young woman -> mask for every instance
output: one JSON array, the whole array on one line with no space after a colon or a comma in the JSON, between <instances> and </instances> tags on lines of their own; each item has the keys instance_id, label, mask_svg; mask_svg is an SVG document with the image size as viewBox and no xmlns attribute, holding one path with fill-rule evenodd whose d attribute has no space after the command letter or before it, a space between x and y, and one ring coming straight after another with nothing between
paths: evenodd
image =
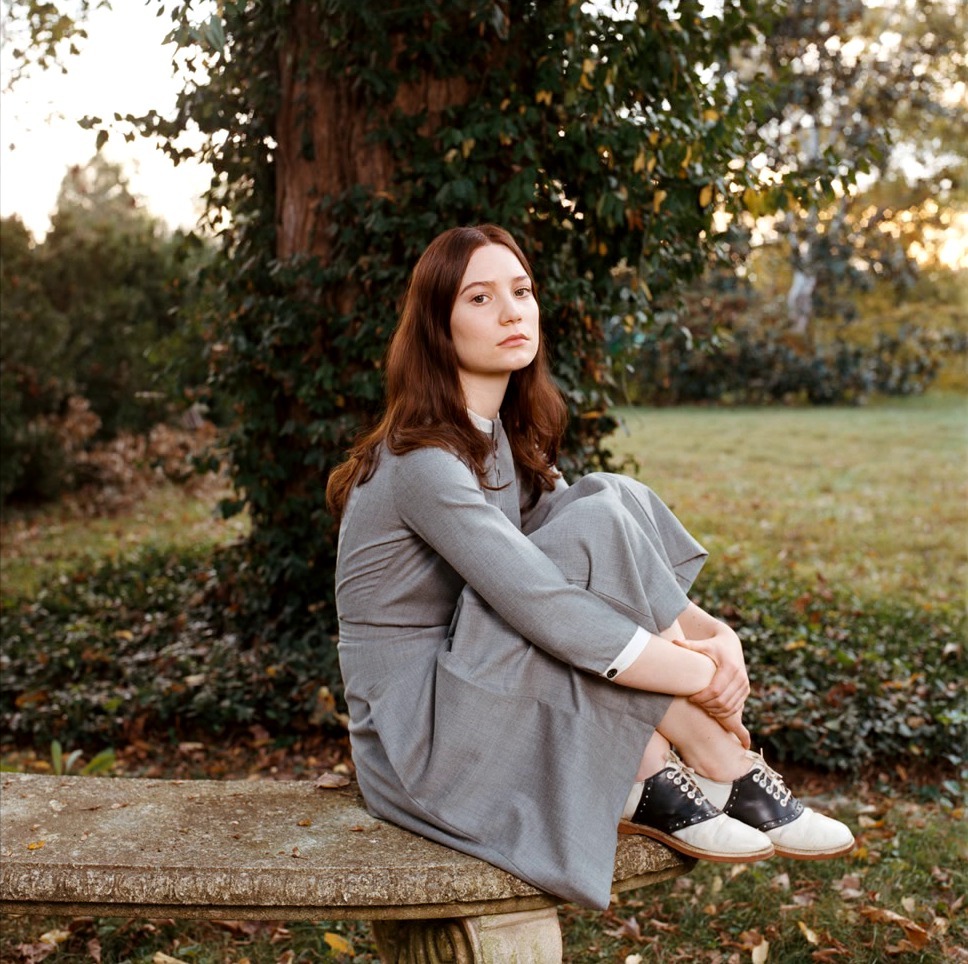
<instances>
[{"instance_id":1,"label":"young woman","mask_svg":"<svg viewBox=\"0 0 968 964\"><path fill-rule=\"evenodd\" d=\"M711 860L751 861L777 854L814 860L846 853L854 846L849 828L802 805L751 747L741 714L750 689L737 634L690 601L686 594L707 555L651 490L629 478L596 472L568 487L554 466L567 411L550 377L541 338L534 275L519 247L506 231L489 225L448 230L430 243L414 270L386 361L386 412L330 478L326 496L341 525L337 577L340 663L351 720L350 734L358 782L371 813L492 863L561 897L599 908L608 905L617 831L647 834L684 853Z\"/></svg>"}]
</instances>

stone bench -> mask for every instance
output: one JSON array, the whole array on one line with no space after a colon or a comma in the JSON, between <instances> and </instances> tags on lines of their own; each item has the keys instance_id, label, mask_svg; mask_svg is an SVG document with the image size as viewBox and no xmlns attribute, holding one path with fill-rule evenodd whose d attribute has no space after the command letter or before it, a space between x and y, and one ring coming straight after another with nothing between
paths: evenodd
<instances>
[{"instance_id":1,"label":"stone bench","mask_svg":"<svg viewBox=\"0 0 968 964\"><path fill-rule=\"evenodd\" d=\"M309 782L118 779L5 773L0 776L0 911L46 915L255 920L371 920L381 960L393 962L470 962L547 964L561 959L561 937L556 907L561 901L492 866L370 817L355 788L319 789ZM614 891L641 887L688 872L693 862L642 836L622 836L618 842Z\"/></svg>"}]
</instances>

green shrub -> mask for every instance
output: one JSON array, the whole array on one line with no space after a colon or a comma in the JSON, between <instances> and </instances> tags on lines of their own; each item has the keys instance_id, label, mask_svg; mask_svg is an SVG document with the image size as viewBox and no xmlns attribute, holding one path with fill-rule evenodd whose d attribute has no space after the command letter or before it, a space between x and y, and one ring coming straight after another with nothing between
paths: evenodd
<instances>
[{"instance_id":1,"label":"green shrub","mask_svg":"<svg viewBox=\"0 0 968 964\"><path fill-rule=\"evenodd\" d=\"M782 760L791 760L838 771L865 764L915 759L961 763L968 745L968 706L966 702L965 613L954 608L920 606L908 600L860 599L832 591L822 580L810 588L772 580L757 581L736 573L703 577L701 604L726 619L741 635L753 688L745 720L752 734Z\"/></svg>"},{"instance_id":2,"label":"green shrub","mask_svg":"<svg viewBox=\"0 0 968 964\"><path fill-rule=\"evenodd\" d=\"M244 615L227 602L236 595L224 587L226 572L246 569L236 550L173 553L151 548L56 580L31 599L4 599L0 621L3 639L0 721L5 732L19 745L47 745L55 738L68 745L107 745L146 733L206 736L258 721L276 734L338 720L328 704L329 693L339 693L336 645L319 622L281 664L272 641L241 631ZM830 769L909 759L958 762L966 744L964 616L956 611L891 600L861 600L833 592L822 582L810 587L755 579L739 573L711 574L701 580L701 602L736 626L744 641L753 687L746 719L753 734L778 758Z\"/></svg>"},{"instance_id":3,"label":"green shrub","mask_svg":"<svg viewBox=\"0 0 968 964\"><path fill-rule=\"evenodd\" d=\"M784 403L839 404L862 402L873 394L900 396L920 394L932 385L946 359L968 353L968 336L954 329L939 331L911 323L895 331L877 331L867 343L850 339L842 331L827 339L802 337L789 333L776 319L762 318L751 324L733 315L756 309L744 296L734 294L705 313L687 314L688 329L671 323L664 329L636 334L632 348L624 347L624 337L617 337L618 351L626 368L624 383L627 398L634 404L672 404L706 402L745 405Z\"/></svg>"},{"instance_id":4,"label":"green shrub","mask_svg":"<svg viewBox=\"0 0 968 964\"><path fill-rule=\"evenodd\" d=\"M309 719L317 702L322 682L336 678L335 646L330 638L314 638L304 652L284 665L273 662L275 650L251 633L242 634L219 590L219 573L230 553L164 551L149 547L127 558L109 561L91 570L60 577L30 600L4 598L0 617L3 645L0 667L3 678L0 714L5 732L18 743L45 744L55 738L66 744L114 743L148 731L208 735L257 720L280 730Z\"/></svg>"}]
</instances>

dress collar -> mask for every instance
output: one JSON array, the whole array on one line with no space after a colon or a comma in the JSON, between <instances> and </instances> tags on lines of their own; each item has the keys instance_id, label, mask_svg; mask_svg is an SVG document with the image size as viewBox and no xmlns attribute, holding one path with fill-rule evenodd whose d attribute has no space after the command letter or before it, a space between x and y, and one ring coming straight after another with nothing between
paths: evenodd
<instances>
[{"instance_id":1,"label":"dress collar","mask_svg":"<svg viewBox=\"0 0 968 964\"><path fill-rule=\"evenodd\" d=\"M484 417L467 408L468 415L473 425L481 431L493 436L495 428L495 424L499 422L499 418L492 420Z\"/></svg>"}]
</instances>

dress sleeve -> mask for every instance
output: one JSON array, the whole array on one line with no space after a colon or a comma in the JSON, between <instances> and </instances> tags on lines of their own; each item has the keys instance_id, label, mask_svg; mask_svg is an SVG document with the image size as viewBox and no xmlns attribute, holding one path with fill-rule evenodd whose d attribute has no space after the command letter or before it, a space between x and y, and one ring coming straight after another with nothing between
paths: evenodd
<instances>
[{"instance_id":1,"label":"dress sleeve","mask_svg":"<svg viewBox=\"0 0 968 964\"><path fill-rule=\"evenodd\" d=\"M455 456L440 449L422 448L395 459L393 489L396 509L401 520L436 552L517 632L555 657L589 673L603 674L639 631L637 624L583 587L569 583L557 566L512 523L498 507L488 504L473 472Z\"/></svg>"}]
</instances>

